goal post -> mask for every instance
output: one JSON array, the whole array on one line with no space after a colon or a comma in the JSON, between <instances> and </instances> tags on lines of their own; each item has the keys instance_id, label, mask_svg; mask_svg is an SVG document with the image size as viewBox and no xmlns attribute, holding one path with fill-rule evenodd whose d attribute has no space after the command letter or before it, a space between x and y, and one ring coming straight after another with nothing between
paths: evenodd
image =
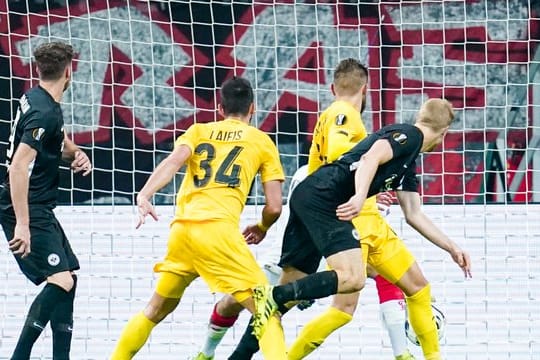
<instances>
[{"instance_id":1,"label":"goal post","mask_svg":"<svg viewBox=\"0 0 540 360\"><path fill-rule=\"evenodd\" d=\"M408 228L398 208L392 209L389 221L414 253L431 283L440 309L444 311L449 324L442 348L447 359L540 359L539 227L540 207L540 9L534 0L394 1L348 0L298 1L174 1L72 0L66 1L0 0L0 179L6 175L5 158L12 119L22 92L38 83L31 52L40 43L55 40L71 42L76 52L71 87L61 103L68 133L90 156L94 165L93 175L83 178L62 167L58 215L81 261L80 284L76 302L73 353L75 359L103 358L112 347L127 319L144 306L155 285L152 266L165 252L168 226L182 172L154 197L161 220L135 232L133 199L157 164L171 152L173 141L193 123L220 120L217 110L220 83L234 75L247 77L255 89L256 110L252 124L267 132L277 144L287 176L285 191L296 168L306 163L312 132L319 113L332 102L331 84L334 66L345 57L359 58L369 69L367 106L362 118L370 132L392 123L412 123L421 103L431 97L444 97L453 103L457 116L441 149L420 158L418 169L425 212L473 256L473 280L465 282L449 257ZM156 329L143 351L143 358L165 359L181 352L187 357L197 350L214 300L199 280L187 293L178 310ZM379 320L374 286L368 282L353 322L332 336L313 356L320 359L391 358L389 342ZM0 360L13 348L30 301L39 289L27 283L4 245L0 249L2 263ZM304 323L330 303L326 298L307 312L295 312L283 320L289 344ZM242 224L255 219L265 199L258 181L252 189ZM217 356L224 358L238 340L248 317L243 316L226 338ZM286 219L285 213L262 245L252 249L259 258L281 235ZM50 332L32 354L43 359L49 357Z\"/></svg>"}]
</instances>

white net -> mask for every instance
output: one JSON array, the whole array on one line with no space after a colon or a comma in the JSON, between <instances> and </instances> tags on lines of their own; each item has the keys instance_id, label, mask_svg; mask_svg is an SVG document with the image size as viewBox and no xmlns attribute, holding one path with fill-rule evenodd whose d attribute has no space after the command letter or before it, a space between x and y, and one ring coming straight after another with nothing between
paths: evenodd
<instances>
[{"instance_id":1,"label":"white net","mask_svg":"<svg viewBox=\"0 0 540 360\"><path fill-rule=\"evenodd\" d=\"M128 317L142 308L154 287L151 265L163 255L173 200L181 175L155 197L163 219L137 232L133 230L131 201L155 166L170 151L173 139L192 123L216 120L216 89L223 80L235 74L247 77L255 87L257 105L255 124L269 133L278 145L288 176L305 161L317 113L331 102L332 69L344 57L360 58L370 69L368 105L363 117L370 131L390 123L411 122L423 99L443 95L453 103L458 116L444 145L445 155L438 151L423 158L419 170L427 213L473 255L473 281L464 282L455 266L447 256L421 240L404 223L396 209L390 221L409 244L433 285L434 294L449 323L442 349L447 359L540 359L540 293L540 229L538 224L540 193L540 24L538 3L531 0L387 2L371 1L170 1L0 1L0 162L4 160L10 123L20 95L38 79L31 64L31 51L37 44L51 40L68 40L77 50L72 86L64 98L63 108L68 131L91 156L96 170L90 178L80 178L62 170L59 216L82 263L77 299L73 359L105 359ZM155 330L140 358L187 358L197 351L214 298L200 281L188 291L179 309ZM313 359L391 358L388 341L377 316L378 310L373 284L368 284L354 322L332 336ZM3 245L2 329L0 359L9 357L28 306L39 289L26 282ZM284 320L289 343L302 325L328 303L325 299L307 313L296 312ZM227 336L216 358L225 358L239 338L247 319L245 315ZM41 339L33 354L37 358L50 358L50 337ZM260 186L255 186L249 203L260 203ZM253 207L248 208L244 222L255 217ZM282 226L275 229L274 238L279 237ZM254 251L263 253L269 243Z\"/></svg>"}]
</instances>

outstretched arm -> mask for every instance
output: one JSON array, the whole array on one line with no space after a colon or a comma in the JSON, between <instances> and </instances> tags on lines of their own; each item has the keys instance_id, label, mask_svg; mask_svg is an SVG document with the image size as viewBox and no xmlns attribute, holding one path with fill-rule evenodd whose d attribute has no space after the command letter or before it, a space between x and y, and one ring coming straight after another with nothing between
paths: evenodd
<instances>
[{"instance_id":1,"label":"outstretched arm","mask_svg":"<svg viewBox=\"0 0 540 360\"><path fill-rule=\"evenodd\" d=\"M421 209L421 200L418 192L406 191L398 191L397 196L407 222L410 225L423 236L435 245L448 252L464 272L465 277L471 277L471 261L469 255L464 251L439 229Z\"/></svg>"},{"instance_id":2,"label":"outstretched arm","mask_svg":"<svg viewBox=\"0 0 540 360\"><path fill-rule=\"evenodd\" d=\"M163 160L155 169L137 196L137 203L139 211L139 221L135 228L139 228L145 221L145 217L150 214L154 220L158 220L155 210L150 201L150 198L160 189L170 182L174 176L180 169L191 155L191 149L186 145L180 145L174 148L172 153Z\"/></svg>"},{"instance_id":3,"label":"outstretched arm","mask_svg":"<svg viewBox=\"0 0 540 360\"><path fill-rule=\"evenodd\" d=\"M390 143L386 140L377 140L372 146L360 159L357 165L355 176L355 187L356 193L351 197L349 201L337 207L336 214L339 219L345 221L349 221L358 215L364 204L366 198L368 194L369 188L377 170L380 165L385 163L392 159L393 153Z\"/></svg>"}]
</instances>

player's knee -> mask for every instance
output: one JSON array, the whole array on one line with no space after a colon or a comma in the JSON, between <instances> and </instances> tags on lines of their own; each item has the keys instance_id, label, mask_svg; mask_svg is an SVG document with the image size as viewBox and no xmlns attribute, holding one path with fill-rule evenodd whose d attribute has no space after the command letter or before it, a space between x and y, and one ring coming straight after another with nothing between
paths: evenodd
<instances>
[{"instance_id":1,"label":"player's knee","mask_svg":"<svg viewBox=\"0 0 540 360\"><path fill-rule=\"evenodd\" d=\"M220 299L216 305L216 312L220 315L226 317L230 317L237 316L244 308L243 304L238 303L234 297L229 295L225 295L222 299Z\"/></svg>"},{"instance_id":2,"label":"player's knee","mask_svg":"<svg viewBox=\"0 0 540 360\"><path fill-rule=\"evenodd\" d=\"M365 285L366 277L364 272L356 271L353 269L348 269L346 270L336 271L338 275L338 293L350 293L357 292L363 289Z\"/></svg>"}]
</instances>

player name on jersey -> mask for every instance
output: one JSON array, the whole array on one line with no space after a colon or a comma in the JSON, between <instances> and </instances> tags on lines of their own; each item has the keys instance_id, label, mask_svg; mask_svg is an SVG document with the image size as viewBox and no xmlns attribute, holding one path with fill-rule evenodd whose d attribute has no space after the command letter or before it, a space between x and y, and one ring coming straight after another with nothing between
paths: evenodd
<instances>
[{"instance_id":1,"label":"player name on jersey","mask_svg":"<svg viewBox=\"0 0 540 360\"><path fill-rule=\"evenodd\" d=\"M212 131L210 135L210 139L222 141L233 141L240 140L242 137L243 130L228 131L224 131L218 130L220 131Z\"/></svg>"}]
</instances>

